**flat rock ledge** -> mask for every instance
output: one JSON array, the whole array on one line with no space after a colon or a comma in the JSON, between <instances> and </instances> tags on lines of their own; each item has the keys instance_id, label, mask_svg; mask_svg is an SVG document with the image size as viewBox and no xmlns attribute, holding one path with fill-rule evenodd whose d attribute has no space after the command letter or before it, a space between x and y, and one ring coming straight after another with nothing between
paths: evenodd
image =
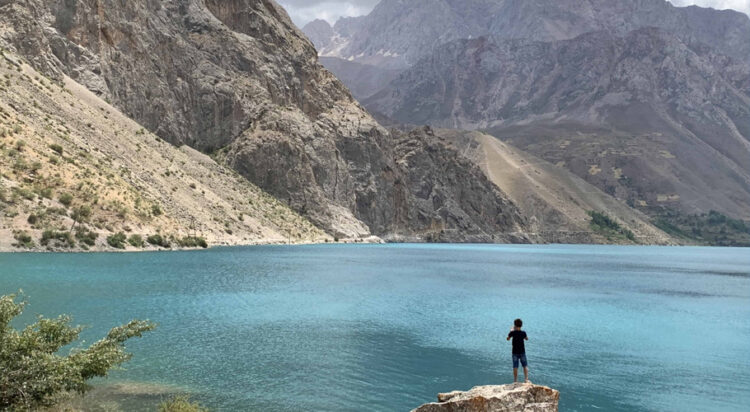
<instances>
[{"instance_id":1,"label":"flat rock ledge","mask_svg":"<svg viewBox=\"0 0 750 412\"><path fill-rule=\"evenodd\" d=\"M558 412L559 391L550 388L529 383L516 383L506 385L497 385L477 386L468 391L456 391L438 394L438 402L425 404L410 412Z\"/></svg>"}]
</instances>

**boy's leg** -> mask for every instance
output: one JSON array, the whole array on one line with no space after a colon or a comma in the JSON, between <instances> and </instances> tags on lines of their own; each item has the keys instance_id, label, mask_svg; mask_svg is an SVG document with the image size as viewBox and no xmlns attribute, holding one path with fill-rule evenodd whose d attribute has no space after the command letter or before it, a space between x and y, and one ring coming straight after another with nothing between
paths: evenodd
<instances>
[{"instance_id":1,"label":"boy's leg","mask_svg":"<svg viewBox=\"0 0 750 412\"><path fill-rule=\"evenodd\" d=\"M518 369L519 365L520 357L513 353L512 357L513 363L513 367L514 383L517 382Z\"/></svg>"},{"instance_id":2,"label":"boy's leg","mask_svg":"<svg viewBox=\"0 0 750 412\"><path fill-rule=\"evenodd\" d=\"M528 367L524 367L523 370L524 372L525 382L529 382L528 373Z\"/></svg>"},{"instance_id":3,"label":"boy's leg","mask_svg":"<svg viewBox=\"0 0 750 412\"><path fill-rule=\"evenodd\" d=\"M513 375L514 379L513 381L514 383L517 382L518 370L518 368L513 368Z\"/></svg>"}]
</instances>

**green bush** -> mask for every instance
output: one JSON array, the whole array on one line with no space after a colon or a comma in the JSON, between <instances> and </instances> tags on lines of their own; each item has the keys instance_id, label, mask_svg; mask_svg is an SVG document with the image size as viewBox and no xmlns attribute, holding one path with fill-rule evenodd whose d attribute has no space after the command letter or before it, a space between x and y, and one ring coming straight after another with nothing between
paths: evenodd
<instances>
[{"instance_id":1,"label":"green bush","mask_svg":"<svg viewBox=\"0 0 750 412\"><path fill-rule=\"evenodd\" d=\"M33 239L31 237L27 232L23 231L18 231L13 233L14 238L17 242L15 246L17 247L32 248L34 245Z\"/></svg>"},{"instance_id":2,"label":"green bush","mask_svg":"<svg viewBox=\"0 0 750 412\"><path fill-rule=\"evenodd\" d=\"M64 150L62 146L58 144L52 144L48 147L52 150L60 155L62 155Z\"/></svg>"},{"instance_id":3,"label":"green bush","mask_svg":"<svg viewBox=\"0 0 750 412\"><path fill-rule=\"evenodd\" d=\"M62 204L68 207L72 204L73 198L72 194L67 193L63 193L58 197L58 201Z\"/></svg>"},{"instance_id":4,"label":"green bush","mask_svg":"<svg viewBox=\"0 0 750 412\"><path fill-rule=\"evenodd\" d=\"M78 241L83 244L89 246L94 246L97 238L98 238L98 233L92 231L87 229L79 228L76 232L75 236Z\"/></svg>"},{"instance_id":5,"label":"green bush","mask_svg":"<svg viewBox=\"0 0 750 412\"><path fill-rule=\"evenodd\" d=\"M45 246L49 245L50 241L55 241L55 243L61 246L66 247L74 247L75 243L72 236L70 232L61 232L48 229L48 230L43 231L41 240L40 241L41 245Z\"/></svg>"},{"instance_id":6,"label":"green bush","mask_svg":"<svg viewBox=\"0 0 750 412\"><path fill-rule=\"evenodd\" d=\"M162 213L162 211L159 205L153 205L152 208L152 215L155 216L160 216Z\"/></svg>"},{"instance_id":7,"label":"green bush","mask_svg":"<svg viewBox=\"0 0 750 412\"><path fill-rule=\"evenodd\" d=\"M178 396L170 399L159 404L158 408L158 412L208 412L208 409L203 407L196 402L191 402L188 396Z\"/></svg>"},{"instance_id":8,"label":"green bush","mask_svg":"<svg viewBox=\"0 0 750 412\"><path fill-rule=\"evenodd\" d=\"M108 236L106 240L109 246L118 249L125 249L125 242L127 238L123 232L118 232L118 233Z\"/></svg>"},{"instance_id":9,"label":"green bush","mask_svg":"<svg viewBox=\"0 0 750 412\"><path fill-rule=\"evenodd\" d=\"M209 247L206 240L202 237L187 236L189 237L184 237L178 240L179 247L192 248L198 247L205 248Z\"/></svg>"},{"instance_id":10,"label":"green bush","mask_svg":"<svg viewBox=\"0 0 750 412\"><path fill-rule=\"evenodd\" d=\"M128 243L134 247L136 247L140 248L144 247L144 241L143 239L140 235L134 234L128 238Z\"/></svg>"},{"instance_id":11,"label":"green bush","mask_svg":"<svg viewBox=\"0 0 750 412\"><path fill-rule=\"evenodd\" d=\"M19 331L12 327L11 321L22 313L26 303L17 303L15 295L0 296L0 372L0 410L36 410L53 406L58 396L66 392L84 393L88 388L86 382L93 378L106 376L109 370L129 360L133 356L125 351L124 345L127 340L136 337L141 337L143 333L154 329L155 325L151 322L134 320L127 324L113 329L105 337L86 348L77 347L65 355L60 353L61 349L75 342L83 328L70 326L71 318L65 315L50 319L39 317L35 323L26 327Z\"/></svg>"},{"instance_id":12,"label":"green bush","mask_svg":"<svg viewBox=\"0 0 750 412\"><path fill-rule=\"evenodd\" d=\"M170 248L171 246L169 240L165 237L164 237L159 234L155 234L147 237L147 242L152 245L157 246L159 246L165 248Z\"/></svg>"}]
</instances>

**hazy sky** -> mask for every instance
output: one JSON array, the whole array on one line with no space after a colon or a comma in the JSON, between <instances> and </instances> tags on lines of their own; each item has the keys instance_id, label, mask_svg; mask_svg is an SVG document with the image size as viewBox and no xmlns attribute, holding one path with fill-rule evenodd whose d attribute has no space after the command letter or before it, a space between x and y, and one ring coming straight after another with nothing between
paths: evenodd
<instances>
[{"instance_id":1,"label":"hazy sky","mask_svg":"<svg viewBox=\"0 0 750 412\"><path fill-rule=\"evenodd\" d=\"M380 0L277 0L280 4L284 6L297 25L301 27L310 21L318 18L328 20L332 25L339 17L346 16L356 16L368 14L372 9ZM705 7L712 7L718 9L734 9L750 15L750 0L671 0L672 3L679 6L694 4Z\"/></svg>"}]
</instances>

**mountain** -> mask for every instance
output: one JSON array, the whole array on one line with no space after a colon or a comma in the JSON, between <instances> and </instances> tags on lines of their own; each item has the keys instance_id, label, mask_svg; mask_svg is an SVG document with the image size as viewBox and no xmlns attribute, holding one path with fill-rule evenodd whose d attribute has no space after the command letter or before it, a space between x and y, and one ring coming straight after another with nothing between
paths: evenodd
<instances>
[{"instance_id":1,"label":"mountain","mask_svg":"<svg viewBox=\"0 0 750 412\"><path fill-rule=\"evenodd\" d=\"M111 250L115 246L135 250L198 245L200 237L211 245L231 245L256 243L321 242L333 239L308 221L231 170L189 147L171 145L149 132L67 76L55 81L36 71L17 56L3 50L0 59L0 165L0 251L19 249L42 250Z\"/></svg>"},{"instance_id":2,"label":"mountain","mask_svg":"<svg viewBox=\"0 0 750 412\"><path fill-rule=\"evenodd\" d=\"M125 2L114 0L26 0L18 2L0 2L0 44L25 59L37 70L57 81L70 77L175 147L185 145L209 154L335 237L366 238L373 234L387 238L423 238L432 233L441 240L524 241L526 220L514 204L471 163L442 159L457 155L431 135L393 134L379 125L352 97L346 87L320 65L313 44L296 28L282 8L270 0L177 0L158 2ZM470 186L458 177L476 180Z\"/></svg>"},{"instance_id":3,"label":"mountain","mask_svg":"<svg viewBox=\"0 0 750 412\"><path fill-rule=\"evenodd\" d=\"M333 36L337 38L337 47L321 49L321 55L377 64L379 60L389 61L390 66L409 66L445 43L455 40L491 36L507 39L524 39L546 41L571 39L588 32L606 31L619 36L640 28L657 27L674 34L686 43L710 45L725 55L750 63L750 21L746 15L731 10L719 11L697 7L676 7L664 0L399 0L382 0L369 15L360 18L354 32L337 31L335 25Z\"/></svg>"},{"instance_id":4,"label":"mountain","mask_svg":"<svg viewBox=\"0 0 750 412\"><path fill-rule=\"evenodd\" d=\"M399 121L468 129L486 129L496 136L551 162L561 164L600 188L632 205L645 208L660 205L678 209L685 213L701 213L715 210L745 219L750 218L750 72L748 65L716 53L709 47L691 47L662 29L638 29L621 38L606 32L589 33L570 40L547 42L482 38L449 43L405 72L382 91L364 102L369 108Z\"/></svg>"},{"instance_id":5,"label":"mountain","mask_svg":"<svg viewBox=\"0 0 750 412\"><path fill-rule=\"evenodd\" d=\"M334 57L324 57L320 57L320 62L339 79L349 87L352 95L360 101L363 101L374 94L382 90L385 85L398 78L403 70L386 68L378 66L351 61Z\"/></svg>"}]
</instances>

